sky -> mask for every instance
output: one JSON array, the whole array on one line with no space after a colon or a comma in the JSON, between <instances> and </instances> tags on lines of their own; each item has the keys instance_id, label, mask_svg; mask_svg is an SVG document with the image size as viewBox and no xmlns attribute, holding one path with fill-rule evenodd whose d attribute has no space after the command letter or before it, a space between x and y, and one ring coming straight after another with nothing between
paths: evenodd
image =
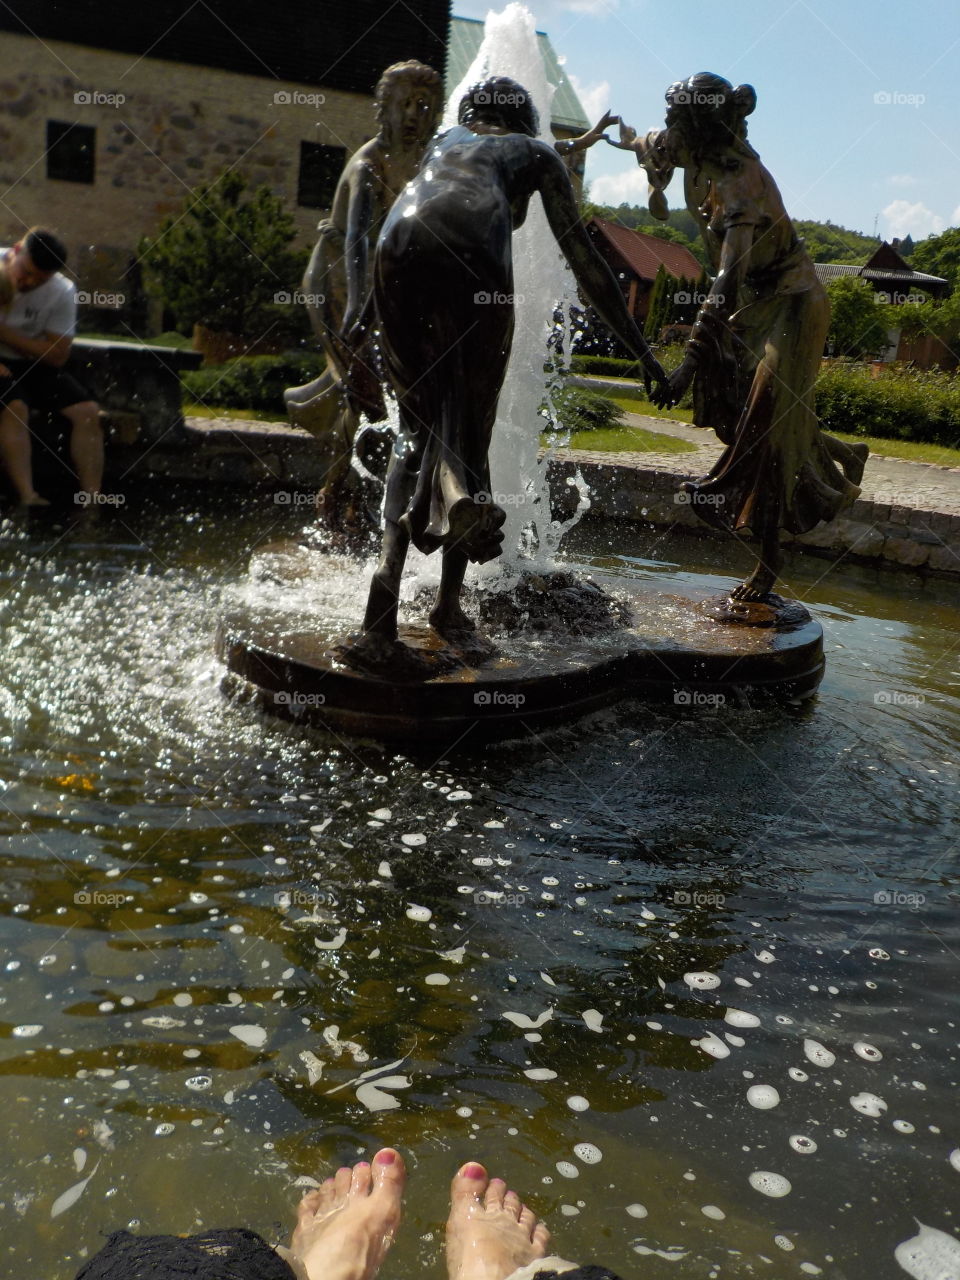
<instances>
[{"instance_id":1,"label":"sky","mask_svg":"<svg viewBox=\"0 0 960 1280\"><path fill-rule=\"evenodd\" d=\"M748 122L749 140L778 184L791 217L831 222L888 240L910 234L916 240L960 224L960 0L698 0L525 0L539 30L547 32L592 121L609 107L642 133L663 123L663 92L670 83L704 69L755 87L759 102ZM588 153L586 174L592 199L601 204L645 203L646 179L632 155L600 143ZM479 0L454 0L452 11L457 16L482 19L505 4ZM676 206L679 188L667 196Z\"/></svg>"}]
</instances>

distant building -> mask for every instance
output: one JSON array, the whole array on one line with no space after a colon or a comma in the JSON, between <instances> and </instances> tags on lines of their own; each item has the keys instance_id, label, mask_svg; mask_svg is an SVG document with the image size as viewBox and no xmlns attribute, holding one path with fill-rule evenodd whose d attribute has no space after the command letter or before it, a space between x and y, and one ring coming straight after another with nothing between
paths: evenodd
<instances>
[{"instance_id":1,"label":"distant building","mask_svg":"<svg viewBox=\"0 0 960 1280\"><path fill-rule=\"evenodd\" d=\"M862 266L843 264L815 264L816 275L824 283L846 276L860 277L873 289L876 300L894 307L908 303L920 302L926 297L941 299L950 293L950 285L947 279L913 270L892 245L884 241ZM888 346L882 357L886 361L909 360L924 368L939 364L949 368L956 367L956 356L947 345L933 335L909 339L903 336L896 320L896 312L892 310Z\"/></svg>"},{"instance_id":2,"label":"distant building","mask_svg":"<svg viewBox=\"0 0 960 1280\"><path fill-rule=\"evenodd\" d=\"M702 266L686 246L638 231L629 229L594 215L586 224L588 234L620 283L630 314L642 325L647 315L651 291L661 264L671 276L693 282L699 281L703 274Z\"/></svg>"},{"instance_id":3,"label":"distant building","mask_svg":"<svg viewBox=\"0 0 960 1280\"><path fill-rule=\"evenodd\" d=\"M370 0L290 0L272 8L258 0L234 0L226 7L169 0L140 4L120 0L7 0L0 7L0 178L0 235L10 244L32 223L45 222L59 229L69 246L72 268L83 290L119 294L139 239L180 207L189 189L236 165L255 184L267 182L293 212L303 245L310 243L321 212L328 208L345 158L376 132L372 93L381 72L390 63L415 57L445 72L450 0L418 0L416 7Z\"/></svg>"},{"instance_id":4,"label":"distant building","mask_svg":"<svg viewBox=\"0 0 960 1280\"><path fill-rule=\"evenodd\" d=\"M565 139L578 136L587 131L594 122L588 120L577 95L559 60L547 34L537 31L537 37L548 81L556 87L551 106L551 130L555 139ZM481 20L451 17L445 85L448 97L463 80L481 47L484 34L484 24ZM581 151L571 157L570 168L578 184L582 184L586 153Z\"/></svg>"},{"instance_id":5,"label":"distant building","mask_svg":"<svg viewBox=\"0 0 960 1280\"><path fill-rule=\"evenodd\" d=\"M843 276L854 276L862 278L872 287L880 300L895 305L922 300L920 294L940 299L949 293L950 286L946 279L913 270L890 243L883 242L863 266L843 264L814 264L818 278L825 283Z\"/></svg>"}]
</instances>

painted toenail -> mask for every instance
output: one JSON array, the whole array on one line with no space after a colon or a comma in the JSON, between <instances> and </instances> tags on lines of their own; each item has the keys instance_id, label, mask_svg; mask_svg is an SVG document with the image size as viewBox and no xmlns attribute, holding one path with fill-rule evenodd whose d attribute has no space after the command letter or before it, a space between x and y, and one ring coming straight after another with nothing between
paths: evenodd
<instances>
[{"instance_id":1,"label":"painted toenail","mask_svg":"<svg viewBox=\"0 0 960 1280\"><path fill-rule=\"evenodd\" d=\"M382 1165L389 1165L395 1163L398 1154L392 1150L383 1150L375 1155L375 1163Z\"/></svg>"},{"instance_id":2,"label":"painted toenail","mask_svg":"<svg viewBox=\"0 0 960 1280\"><path fill-rule=\"evenodd\" d=\"M462 1176L474 1179L481 1179L485 1177L485 1171L483 1166L472 1162L463 1166L460 1172Z\"/></svg>"}]
</instances>

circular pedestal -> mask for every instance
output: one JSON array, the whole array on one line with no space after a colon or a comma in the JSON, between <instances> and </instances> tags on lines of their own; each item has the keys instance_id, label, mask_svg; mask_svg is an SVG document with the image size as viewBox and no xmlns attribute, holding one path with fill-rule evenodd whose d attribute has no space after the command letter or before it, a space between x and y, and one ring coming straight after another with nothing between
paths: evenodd
<instances>
[{"instance_id":1,"label":"circular pedestal","mask_svg":"<svg viewBox=\"0 0 960 1280\"><path fill-rule=\"evenodd\" d=\"M708 709L759 695L793 701L812 696L824 674L822 628L803 611L790 610L784 624L753 626L724 622L716 599L695 594L666 593L655 583L629 583L616 579L618 594L627 594L635 622L604 636L586 638L528 634L501 641L497 655L478 666L443 642L426 624L401 626L400 639L421 651L443 652L437 675L424 680L401 680L365 674L347 667L335 651L350 639L345 630L324 633L322 625L298 628L284 613L228 616L220 626L217 651L229 669L228 690L254 700L267 712L339 733L407 743L442 742L451 747L471 741L526 736L554 724L567 724L584 713L636 697Z\"/></svg>"}]
</instances>

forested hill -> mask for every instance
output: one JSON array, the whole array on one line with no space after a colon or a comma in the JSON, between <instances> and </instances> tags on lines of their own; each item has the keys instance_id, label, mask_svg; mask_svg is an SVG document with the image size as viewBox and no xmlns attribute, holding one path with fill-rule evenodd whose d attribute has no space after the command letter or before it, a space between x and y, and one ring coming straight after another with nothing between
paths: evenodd
<instances>
[{"instance_id":1,"label":"forested hill","mask_svg":"<svg viewBox=\"0 0 960 1280\"><path fill-rule=\"evenodd\" d=\"M863 264L879 245L877 238L830 223L795 219L794 226L814 262L831 263ZM667 223L658 222L645 207L627 204L616 207L596 205L587 201L584 207L584 217L596 215L631 228L685 243L700 261L704 261L702 248L694 219L685 208L671 209Z\"/></svg>"}]
</instances>

